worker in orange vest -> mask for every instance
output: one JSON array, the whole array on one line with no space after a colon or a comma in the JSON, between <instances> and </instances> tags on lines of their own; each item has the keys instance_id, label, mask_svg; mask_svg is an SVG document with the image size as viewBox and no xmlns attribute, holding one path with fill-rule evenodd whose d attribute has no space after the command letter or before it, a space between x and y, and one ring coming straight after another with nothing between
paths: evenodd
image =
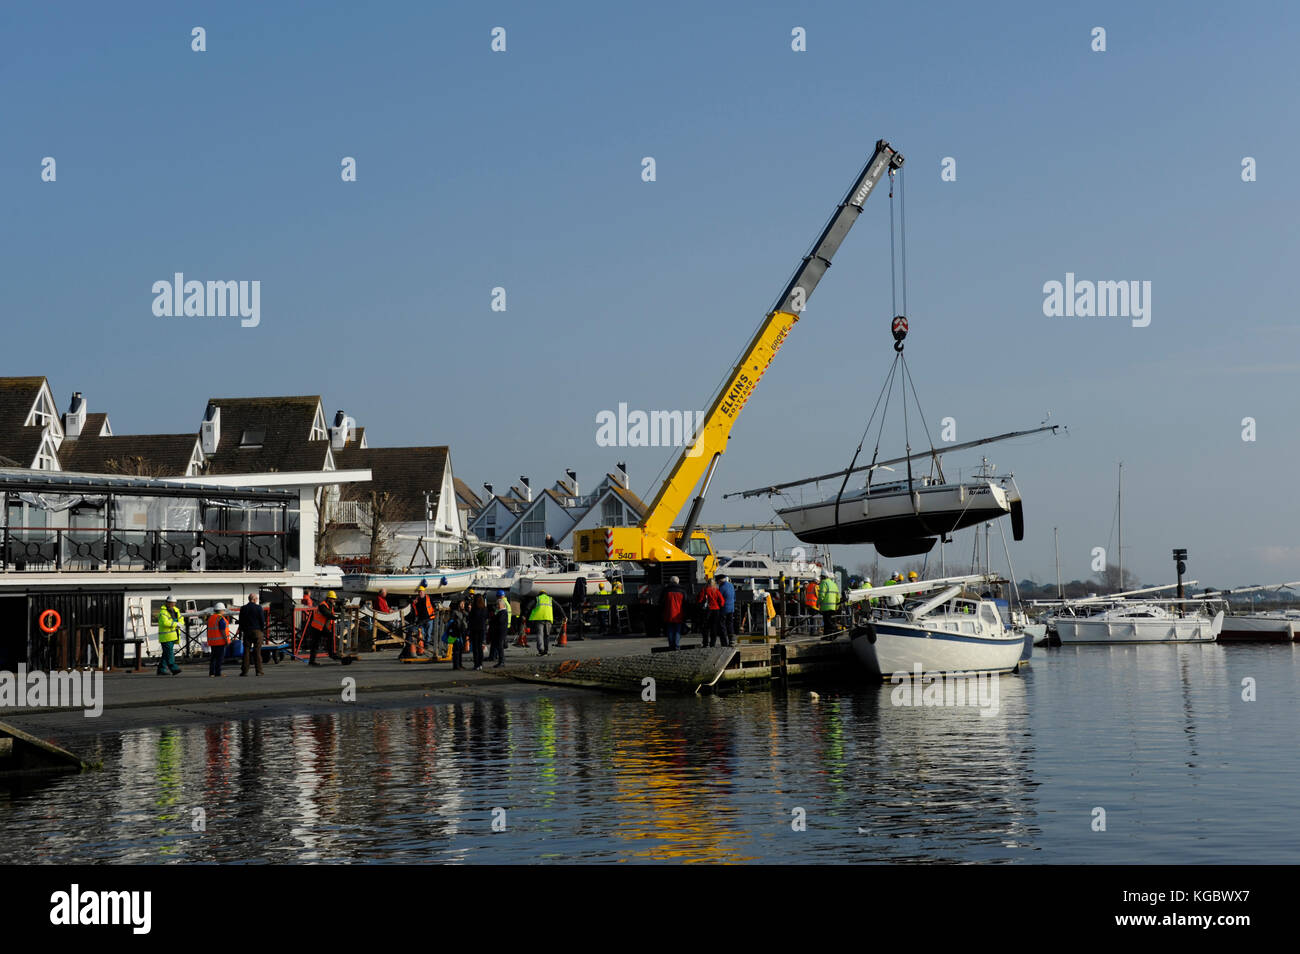
<instances>
[{"instance_id":1,"label":"worker in orange vest","mask_svg":"<svg viewBox=\"0 0 1300 954\"><path fill-rule=\"evenodd\" d=\"M424 586L420 586L412 603L416 616L418 628L422 635L425 648L434 646L436 622L436 609ZM436 656L441 657L445 654L445 646L440 643L437 648ZM413 644L415 640L410 638L408 642ZM412 654L414 654L414 645L412 645Z\"/></svg>"},{"instance_id":2,"label":"worker in orange vest","mask_svg":"<svg viewBox=\"0 0 1300 954\"><path fill-rule=\"evenodd\" d=\"M322 638L327 640L328 655L335 660L339 659L333 640L333 629L337 615L332 604L337 597L334 591L329 591L327 597L315 606L307 630L307 642L310 650L309 665L318 666L316 658Z\"/></svg>"},{"instance_id":3,"label":"worker in orange vest","mask_svg":"<svg viewBox=\"0 0 1300 954\"><path fill-rule=\"evenodd\" d=\"M818 612L818 584L809 580L804 589L803 600L808 615Z\"/></svg>"},{"instance_id":4,"label":"worker in orange vest","mask_svg":"<svg viewBox=\"0 0 1300 954\"><path fill-rule=\"evenodd\" d=\"M207 619L207 641L211 656L209 677L222 677L222 666L229 642L229 623L225 616L226 607L224 603L219 602L214 605L214 611Z\"/></svg>"}]
</instances>

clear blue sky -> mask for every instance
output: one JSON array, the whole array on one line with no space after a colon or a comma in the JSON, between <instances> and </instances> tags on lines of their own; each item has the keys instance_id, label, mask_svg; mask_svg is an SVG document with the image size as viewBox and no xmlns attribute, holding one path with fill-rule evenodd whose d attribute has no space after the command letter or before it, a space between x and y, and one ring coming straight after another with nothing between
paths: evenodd
<instances>
[{"instance_id":1,"label":"clear blue sky","mask_svg":"<svg viewBox=\"0 0 1300 954\"><path fill-rule=\"evenodd\" d=\"M526 472L541 487L575 466L588 484L623 458L647 498L664 450L597 448L595 414L606 408L700 408L881 136L907 156L910 359L930 425L953 415L962 440L1038 422L1049 409L1071 436L993 447L990 458L1016 473L1025 495L1029 537L1012 549L1018 576L1052 577L1052 526L1060 527L1065 578L1087 577L1089 551L1111 535L1117 461L1126 462L1125 564L1150 581L1169 576L1171 546L1191 549L1191 576L1220 585L1300 578L1295 388L1300 356L1295 290L1300 9L1290 4L1090 4L1063 11L1043 5L768 3L701 5L319 3L309 5L210 3L6 5L0 9L0 189L6 320L1 375L48 374L62 407L77 389L123 433L193 431L211 394L319 393L367 427L372 444L449 443L458 477L504 485ZM846 464L890 360L887 201L876 195L735 430L704 518L710 522L767 520L765 503L720 501L720 492ZM191 278L261 280L262 324L153 316L151 284L179 270ZM1152 322L1044 318L1042 285L1070 271L1081 278L1152 281ZM357 158L358 182L340 181L341 157ZM1241 182L1241 157L1257 158L1258 182ZM56 157L58 182L40 182L42 157ZM191 27L207 29L207 53L190 51ZM489 51L494 26L507 28L507 53ZM940 182L942 157L957 158L957 182ZM508 311L489 310L492 287L506 287ZM807 29L807 53L790 51L792 27ZM1107 29L1107 53L1090 50L1092 27ZM657 182L641 181L641 157L657 159ZM1240 440L1244 416L1258 419L1258 441Z\"/></svg>"}]
</instances>

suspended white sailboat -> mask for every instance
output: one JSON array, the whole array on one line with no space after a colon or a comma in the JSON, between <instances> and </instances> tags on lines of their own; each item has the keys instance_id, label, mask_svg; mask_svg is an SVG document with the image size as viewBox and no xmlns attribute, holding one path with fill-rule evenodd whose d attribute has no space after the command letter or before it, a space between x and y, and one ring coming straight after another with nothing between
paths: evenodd
<instances>
[{"instance_id":1,"label":"suspended white sailboat","mask_svg":"<svg viewBox=\"0 0 1300 954\"><path fill-rule=\"evenodd\" d=\"M871 544L885 557L899 557L929 552L937 540L953 532L1010 514L1013 522L1013 538L1022 540L1024 531L1021 496L1011 475L997 476L986 466L971 480L950 482L943 476L941 454L1045 431L1055 432L1060 425L1046 425L936 449L926 426L930 450L913 454L907 433L909 388L921 421L926 421L903 351L910 324L904 315L896 314L891 323L895 356L853 458L845 470L725 495L747 497L778 494L788 488L838 480L838 493L820 500L776 509L798 540L816 544ZM885 420L896 382L900 385L906 454L890 460L878 461ZM880 410L880 425L871 464L859 467L855 465ZM875 470L890 470L891 464L906 464L907 478L873 485ZM913 475L912 461L927 457L934 461L929 475ZM865 471L867 477L865 487L848 491L849 477Z\"/></svg>"},{"instance_id":2,"label":"suspended white sailboat","mask_svg":"<svg viewBox=\"0 0 1300 954\"><path fill-rule=\"evenodd\" d=\"M746 497L776 494L788 488L841 478L841 492L822 499L777 509L777 513L800 541L822 544L872 544L883 557L900 557L928 552L939 538L961 529L1010 515L1014 540L1024 539L1023 499L1012 475L996 475L986 466L968 480L948 481L940 473L866 485L853 491L843 489L850 474L884 469L888 466L938 454L933 450L815 477L729 494ZM1036 428L1003 434L948 447L946 451L960 450L998 441L1058 429L1059 425L1044 425Z\"/></svg>"},{"instance_id":3,"label":"suspended white sailboat","mask_svg":"<svg viewBox=\"0 0 1300 954\"><path fill-rule=\"evenodd\" d=\"M1010 477L987 477L952 483L924 475L910 482L905 480L874 485L812 503L776 510L798 539L805 542L847 544L871 543L885 557L897 557L928 552L941 536L1009 514L1013 517L1013 536L1017 541L1023 538L1023 516L1019 493Z\"/></svg>"}]
</instances>

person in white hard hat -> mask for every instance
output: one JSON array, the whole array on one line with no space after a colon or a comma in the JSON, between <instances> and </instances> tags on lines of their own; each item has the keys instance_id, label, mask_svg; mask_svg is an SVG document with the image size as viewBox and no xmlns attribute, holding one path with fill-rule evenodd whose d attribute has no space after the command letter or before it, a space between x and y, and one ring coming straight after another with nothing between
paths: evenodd
<instances>
[{"instance_id":1,"label":"person in white hard hat","mask_svg":"<svg viewBox=\"0 0 1300 954\"><path fill-rule=\"evenodd\" d=\"M207 641L210 653L210 677L221 677L223 663L229 642L229 623L225 616L226 606L223 602L217 602L207 621Z\"/></svg>"}]
</instances>

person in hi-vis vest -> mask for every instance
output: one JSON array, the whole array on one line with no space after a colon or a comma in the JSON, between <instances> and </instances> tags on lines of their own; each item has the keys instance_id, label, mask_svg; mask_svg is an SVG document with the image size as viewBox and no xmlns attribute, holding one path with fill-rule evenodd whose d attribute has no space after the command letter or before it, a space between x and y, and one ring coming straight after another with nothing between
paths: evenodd
<instances>
[{"instance_id":1,"label":"person in hi-vis vest","mask_svg":"<svg viewBox=\"0 0 1300 954\"><path fill-rule=\"evenodd\" d=\"M223 664L230 638L229 631L229 623L225 616L226 607L224 603L219 602L214 605L214 612L207 618L207 641L210 653L210 677L221 677Z\"/></svg>"},{"instance_id":2,"label":"person in hi-vis vest","mask_svg":"<svg viewBox=\"0 0 1300 954\"><path fill-rule=\"evenodd\" d=\"M162 675L167 673L178 674L182 671L175 662L175 649L184 625L183 616L177 606L175 595L169 594L159 612L158 619L158 635L161 651L161 656L156 674Z\"/></svg>"},{"instance_id":3,"label":"person in hi-vis vest","mask_svg":"<svg viewBox=\"0 0 1300 954\"><path fill-rule=\"evenodd\" d=\"M831 577L823 572L818 590L818 608L823 618L823 634L830 634L834 625L833 617L839 608L840 594L837 582Z\"/></svg>"},{"instance_id":4,"label":"person in hi-vis vest","mask_svg":"<svg viewBox=\"0 0 1300 954\"><path fill-rule=\"evenodd\" d=\"M547 655L549 651L549 641L550 627L553 621L553 603L550 595L544 592L539 594L529 615L529 624L536 630L536 642L538 655Z\"/></svg>"},{"instance_id":5,"label":"person in hi-vis vest","mask_svg":"<svg viewBox=\"0 0 1300 954\"><path fill-rule=\"evenodd\" d=\"M318 666L316 659L321 643L325 642L329 657L336 660L340 659L334 644L334 628L336 617L333 601L337 598L333 590L314 607L307 629L307 643L310 651L309 666Z\"/></svg>"}]
</instances>

